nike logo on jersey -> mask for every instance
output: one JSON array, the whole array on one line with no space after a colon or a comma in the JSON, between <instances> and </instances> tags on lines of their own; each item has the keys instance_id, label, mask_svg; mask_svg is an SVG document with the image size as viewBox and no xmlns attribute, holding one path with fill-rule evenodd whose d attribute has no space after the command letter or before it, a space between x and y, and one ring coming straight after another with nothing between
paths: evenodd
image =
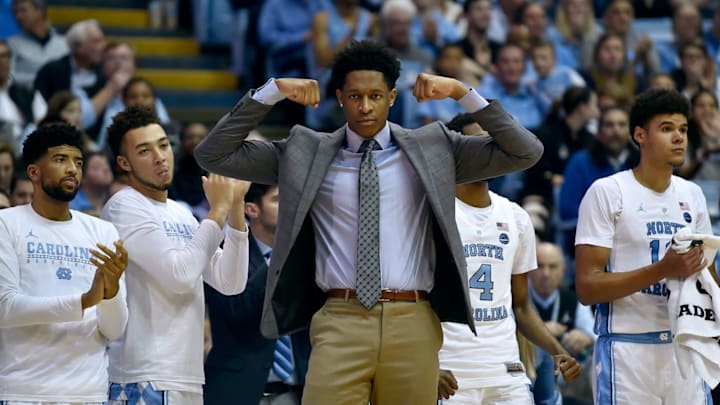
<instances>
[{"instance_id":1,"label":"nike logo on jersey","mask_svg":"<svg viewBox=\"0 0 720 405\"><path fill-rule=\"evenodd\" d=\"M30 229L30 230L26 236L24 237L28 238L32 237L34 238L38 238L38 236L34 235L32 229Z\"/></svg>"}]
</instances>

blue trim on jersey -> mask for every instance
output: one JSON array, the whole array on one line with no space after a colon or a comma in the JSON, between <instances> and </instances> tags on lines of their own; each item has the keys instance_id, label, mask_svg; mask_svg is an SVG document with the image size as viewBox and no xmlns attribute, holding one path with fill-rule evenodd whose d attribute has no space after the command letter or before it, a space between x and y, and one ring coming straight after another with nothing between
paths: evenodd
<instances>
[{"instance_id":1,"label":"blue trim on jersey","mask_svg":"<svg viewBox=\"0 0 720 405\"><path fill-rule=\"evenodd\" d=\"M667 344L672 343L672 332L668 330L666 331L650 332L644 333L632 334L614 333L603 335L603 336L616 341L632 343L651 344Z\"/></svg>"},{"instance_id":2,"label":"blue trim on jersey","mask_svg":"<svg viewBox=\"0 0 720 405\"><path fill-rule=\"evenodd\" d=\"M594 330L597 335L605 335L609 333L609 321L608 316L610 303L601 303L596 306L595 321L595 325Z\"/></svg>"},{"instance_id":3,"label":"blue trim on jersey","mask_svg":"<svg viewBox=\"0 0 720 405\"><path fill-rule=\"evenodd\" d=\"M705 404L708 405L713 405L713 402L711 389L708 384L703 381L702 383L705 394Z\"/></svg>"},{"instance_id":4,"label":"blue trim on jersey","mask_svg":"<svg viewBox=\"0 0 720 405\"><path fill-rule=\"evenodd\" d=\"M596 404L611 405L616 404L615 381L615 372L612 351L613 340L608 338L606 335L598 337L595 349L595 357L596 363L599 363L600 369L600 373L596 376L597 381Z\"/></svg>"}]
</instances>

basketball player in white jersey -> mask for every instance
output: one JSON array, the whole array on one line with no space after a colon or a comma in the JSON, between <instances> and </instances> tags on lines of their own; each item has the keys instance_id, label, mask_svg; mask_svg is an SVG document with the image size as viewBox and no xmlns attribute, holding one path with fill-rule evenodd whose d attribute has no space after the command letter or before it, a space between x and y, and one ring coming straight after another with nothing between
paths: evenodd
<instances>
[{"instance_id":1,"label":"basketball player in white jersey","mask_svg":"<svg viewBox=\"0 0 720 405\"><path fill-rule=\"evenodd\" d=\"M204 330L204 299L203 280L223 294L239 294L245 289L248 269L248 236L245 224L243 198L250 184L214 175L203 179L203 186L210 208L206 219L199 224L189 211L167 196L173 173L173 155L168 138L153 111L142 107L130 107L115 116L108 130L109 142L121 170L128 174L129 186L116 193L105 205L102 215L116 226L130 255L126 276L128 297L129 318L126 335L109 346L110 405L202 405ZM224 249L218 248L224 237Z\"/></svg>"},{"instance_id":2,"label":"basketball player in white jersey","mask_svg":"<svg viewBox=\"0 0 720 405\"><path fill-rule=\"evenodd\" d=\"M537 268L534 231L529 215L516 204L488 190L487 181L456 186L455 214L467 261L470 298L473 307L477 332L476 337L465 324L442 322L444 342L439 354L441 367L438 394L443 404L493 405L516 405L533 404L524 367L520 361L518 345L516 341L516 321L521 333L534 343L554 356L557 372L561 372L567 382L575 379L581 373L578 363L549 332L534 308L528 296L527 272ZM482 134L482 128L465 114L453 118L447 127L473 135Z\"/></svg>"},{"instance_id":3,"label":"basketball player in white jersey","mask_svg":"<svg viewBox=\"0 0 720 405\"><path fill-rule=\"evenodd\" d=\"M698 185L672 175L673 168L682 164L686 155L689 103L683 95L672 90L651 90L639 95L632 109L630 119L631 136L640 148L641 158L637 167L596 181L587 192L580 205L576 242L577 295L582 304L597 304L595 330L599 334L594 353L594 373L593 388L595 404L637 404L650 405L673 404L695 405L707 403L708 393L700 377L682 378L674 357L667 308L666 278L690 276L706 267L700 248L693 248L685 254L679 254L669 247L673 235L679 228L690 227L694 233L712 234L705 198Z\"/></svg>"},{"instance_id":4,"label":"basketball player in white jersey","mask_svg":"<svg viewBox=\"0 0 720 405\"><path fill-rule=\"evenodd\" d=\"M34 197L31 203L0 211L0 403L6 405L73 404L101 404L106 401L108 384L106 344L122 335L128 318L121 277L127 263L127 254L113 225L69 208L69 203L76 196L82 175L84 137L78 130L67 124L41 125L24 143L23 154L28 176L33 185Z\"/></svg>"}]
</instances>

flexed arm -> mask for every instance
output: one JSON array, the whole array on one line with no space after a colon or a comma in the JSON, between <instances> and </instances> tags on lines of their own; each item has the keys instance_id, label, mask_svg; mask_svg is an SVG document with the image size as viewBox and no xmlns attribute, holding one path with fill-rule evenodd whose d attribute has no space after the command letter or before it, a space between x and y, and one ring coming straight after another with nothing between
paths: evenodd
<instances>
[{"instance_id":1,"label":"flexed arm","mask_svg":"<svg viewBox=\"0 0 720 405\"><path fill-rule=\"evenodd\" d=\"M417 79L413 92L418 101L438 100L450 97L461 103L489 135L473 136L462 136L454 132L444 129L453 145L456 168L456 182L460 184L490 178L503 174L528 168L535 164L542 157L543 146L536 136L517 122L496 102L491 103L456 79L421 73Z\"/></svg>"},{"instance_id":2,"label":"flexed arm","mask_svg":"<svg viewBox=\"0 0 720 405\"><path fill-rule=\"evenodd\" d=\"M256 127L276 102L286 98L303 105L316 105L319 101L319 88L316 80L285 78L281 79L270 79L257 91L247 93L235 106L232 110L221 119L202 142L195 149L194 154L198 164L206 170L226 176L264 184L277 184L278 156L281 145L285 142L246 141L249 132Z\"/></svg>"}]
</instances>

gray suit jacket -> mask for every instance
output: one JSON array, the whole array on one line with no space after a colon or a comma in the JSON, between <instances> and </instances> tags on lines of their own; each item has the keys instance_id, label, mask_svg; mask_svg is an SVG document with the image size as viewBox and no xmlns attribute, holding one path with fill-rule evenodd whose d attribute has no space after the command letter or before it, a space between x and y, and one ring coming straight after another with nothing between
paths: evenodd
<instances>
[{"instance_id":1,"label":"gray suit jacket","mask_svg":"<svg viewBox=\"0 0 720 405\"><path fill-rule=\"evenodd\" d=\"M276 142L244 141L248 134L272 107L255 101L247 94L214 128L194 152L199 165L211 172L264 184L280 185L280 195L278 221L268 276L261 331L269 339L291 333L307 326L312 316L325 303L325 296L315 283L315 246L314 231L309 211L329 167L345 139L344 127L332 133L322 133L297 125L292 128L288 137ZM468 299L466 263L454 216L455 185L489 178L530 167L541 157L543 149L540 141L508 115L496 101L472 115L492 136L464 136L449 130L442 123L434 123L415 130L408 130L390 123L391 135L417 172L427 194L431 209L436 260L433 289L430 293L430 302L441 320L466 323L474 330L474 323Z\"/></svg>"}]
</instances>

